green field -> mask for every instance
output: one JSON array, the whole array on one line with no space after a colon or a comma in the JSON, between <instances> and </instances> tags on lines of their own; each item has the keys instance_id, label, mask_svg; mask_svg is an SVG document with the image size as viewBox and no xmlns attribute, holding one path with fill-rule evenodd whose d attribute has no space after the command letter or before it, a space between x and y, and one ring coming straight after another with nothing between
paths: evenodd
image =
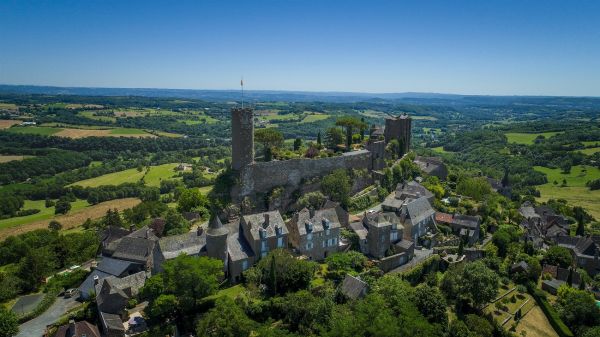
<instances>
[{"instance_id":1,"label":"green field","mask_svg":"<svg viewBox=\"0 0 600 337\"><path fill-rule=\"evenodd\" d=\"M21 217L17 217L6 219L0 220L0 228L6 228L11 227L42 220L48 220L54 217L54 207L45 208L45 200L38 200L34 201L30 200L26 200L22 209L38 209L41 211L39 213L27 216ZM77 199L75 202L71 203L72 208L71 208L70 212L85 208L90 205L86 201Z\"/></svg>"},{"instance_id":2,"label":"green field","mask_svg":"<svg viewBox=\"0 0 600 337\"><path fill-rule=\"evenodd\" d=\"M59 128L46 127L42 127L28 126L26 127L13 127L6 130L6 131L11 132L24 134L47 135L52 135L61 131L63 130Z\"/></svg>"},{"instance_id":3,"label":"green field","mask_svg":"<svg viewBox=\"0 0 600 337\"><path fill-rule=\"evenodd\" d=\"M131 128L114 128L116 129L111 129L110 134L125 135L130 135L147 134L147 132L143 130L139 129Z\"/></svg>"},{"instance_id":4,"label":"green field","mask_svg":"<svg viewBox=\"0 0 600 337\"><path fill-rule=\"evenodd\" d=\"M600 141L584 141L582 142L581 142L584 146L589 147L599 147L600 145Z\"/></svg>"},{"instance_id":5,"label":"green field","mask_svg":"<svg viewBox=\"0 0 600 337\"><path fill-rule=\"evenodd\" d=\"M175 163L171 163L169 164L165 164L157 166L151 166L144 178L146 186L160 187L160 181L164 179L172 179L176 173L174 170L174 168L179 165Z\"/></svg>"},{"instance_id":6,"label":"green field","mask_svg":"<svg viewBox=\"0 0 600 337\"><path fill-rule=\"evenodd\" d=\"M418 116L410 115L411 119L418 120L425 120L436 121L437 119L436 117L430 116Z\"/></svg>"},{"instance_id":7,"label":"green field","mask_svg":"<svg viewBox=\"0 0 600 337\"><path fill-rule=\"evenodd\" d=\"M330 117L330 115L324 114L309 114L300 122L303 123L307 123L319 121L324 120Z\"/></svg>"},{"instance_id":8,"label":"green field","mask_svg":"<svg viewBox=\"0 0 600 337\"><path fill-rule=\"evenodd\" d=\"M548 183L543 185L537 186L541 194L540 201L546 201L549 199L557 199L561 198L566 200L573 206L582 206L597 219L600 219L600 208L597 206L600 205L600 190L590 191L585 185L587 181L591 180L600 179L600 169L595 167L578 165L580 166L573 166L570 174L563 174L560 169L551 169L535 165L534 169L547 175L548 179ZM564 178L567 183L567 187L560 187ZM553 184L556 180L556 185Z\"/></svg>"},{"instance_id":9,"label":"green field","mask_svg":"<svg viewBox=\"0 0 600 337\"><path fill-rule=\"evenodd\" d=\"M145 169L140 172L135 168L108 174L84 180L70 184L85 187L96 187L104 185L118 185L124 183L134 183L140 181L144 177L145 184L148 186L159 187L161 179L170 179L177 173L173 170L178 164L176 163L171 163L155 166L151 166L147 174Z\"/></svg>"},{"instance_id":10,"label":"green field","mask_svg":"<svg viewBox=\"0 0 600 337\"><path fill-rule=\"evenodd\" d=\"M579 150L576 151L587 155L593 155L595 153L600 152L600 147L590 147L592 148L588 148Z\"/></svg>"},{"instance_id":11,"label":"green field","mask_svg":"<svg viewBox=\"0 0 600 337\"><path fill-rule=\"evenodd\" d=\"M116 122L116 117L104 116L96 116L93 114L97 111L82 111L78 113L78 115L91 119L102 121L112 122Z\"/></svg>"},{"instance_id":12,"label":"green field","mask_svg":"<svg viewBox=\"0 0 600 337\"><path fill-rule=\"evenodd\" d=\"M546 132L544 133L506 133L505 135L507 138L509 143L526 144L526 145L533 144L535 139L540 135L544 136L545 138L549 138L563 132Z\"/></svg>"}]
</instances>

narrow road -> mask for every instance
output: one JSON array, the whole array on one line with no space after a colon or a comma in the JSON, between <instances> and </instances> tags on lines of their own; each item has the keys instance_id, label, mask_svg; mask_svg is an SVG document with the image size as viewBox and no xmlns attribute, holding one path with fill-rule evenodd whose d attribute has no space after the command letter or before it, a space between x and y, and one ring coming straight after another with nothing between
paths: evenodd
<instances>
[{"instance_id":1,"label":"narrow road","mask_svg":"<svg viewBox=\"0 0 600 337\"><path fill-rule=\"evenodd\" d=\"M66 299L60 295L56 300L52 306L41 315L31 320L26 322L19 326L19 332L15 337L42 337L45 331L46 326L54 323L63 315L68 311L80 305L80 303L73 298Z\"/></svg>"}]
</instances>

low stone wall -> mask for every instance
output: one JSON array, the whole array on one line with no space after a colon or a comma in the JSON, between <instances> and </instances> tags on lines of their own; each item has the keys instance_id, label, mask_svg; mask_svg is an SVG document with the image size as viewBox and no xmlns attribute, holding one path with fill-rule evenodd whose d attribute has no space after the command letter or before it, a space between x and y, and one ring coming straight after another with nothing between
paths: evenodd
<instances>
[{"instance_id":1,"label":"low stone wall","mask_svg":"<svg viewBox=\"0 0 600 337\"><path fill-rule=\"evenodd\" d=\"M366 169L371 170L371 153L365 150L346 153L340 156L315 159L294 159L283 161L260 162L249 165L243 168L240 173L239 183L236 190L237 197L240 199L244 197L259 193L265 193L278 186L297 188L299 187L303 179L326 175L337 169Z\"/></svg>"},{"instance_id":2,"label":"low stone wall","mask_svg":"<svg viewBox=\"0 0 600 337\"><path fill-rule=\"evenodd\" d=\"M405 252L397 254L387 257L385 257L379 260L379 262L378 266L382 271L387 272L400 266L407 263L408 261L408 254Z\"/></svg>"}]
</instances>

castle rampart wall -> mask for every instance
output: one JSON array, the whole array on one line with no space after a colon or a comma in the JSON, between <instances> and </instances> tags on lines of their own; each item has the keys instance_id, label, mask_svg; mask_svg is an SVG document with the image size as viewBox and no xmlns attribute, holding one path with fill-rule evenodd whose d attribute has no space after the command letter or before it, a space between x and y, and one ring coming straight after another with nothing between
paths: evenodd
<instances>
[{"instance_id":1,"label":"castle rampart wall","mask_svg":"<svg viewBox=\"0 0 600 337\"><path fill-rule=\"evenodd\" d=\"M283 161L257 162L243 167L240 171L239 192L238 196L241 198L258 193L265 193L278 186L299 187L303 179L326 175L337 169L372 169L371 153L366 150L347 152L340 156L314 159L292 159Z\"/></svg>"}]
</instances>

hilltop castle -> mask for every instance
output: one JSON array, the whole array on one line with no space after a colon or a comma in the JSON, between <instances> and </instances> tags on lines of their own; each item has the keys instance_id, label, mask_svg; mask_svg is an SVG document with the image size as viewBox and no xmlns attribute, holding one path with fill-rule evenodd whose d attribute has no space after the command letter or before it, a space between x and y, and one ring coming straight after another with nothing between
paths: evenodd
<instances>
[{"instance_id":1,"label":"hilltop castle","mask_svg":"<svg viewBox=\"0 0 600 337\"><path fill-rule=\"evenodd\" d=\"M311 159L303 158L280 161L260 162L254 162L254 114L252 108L232 108L231 112L232 122L232 168L240 174L236 185L232 190L232 200L240 201L246 197L253 197L269 192L275 188L282 187L287 191L294 191L300 189L303 181L326 175L337 169L365 169L370 173L384 168L385 149L387 144L394 139L398 141L401 153L405 154L410 150L411 130L411 118L406 115L391 117L386 119L383 137L372 135L363 150L347 152L339 156ZM373 174L371 174L370 183L372 183Z\"/></svg>"}]
</instances>

